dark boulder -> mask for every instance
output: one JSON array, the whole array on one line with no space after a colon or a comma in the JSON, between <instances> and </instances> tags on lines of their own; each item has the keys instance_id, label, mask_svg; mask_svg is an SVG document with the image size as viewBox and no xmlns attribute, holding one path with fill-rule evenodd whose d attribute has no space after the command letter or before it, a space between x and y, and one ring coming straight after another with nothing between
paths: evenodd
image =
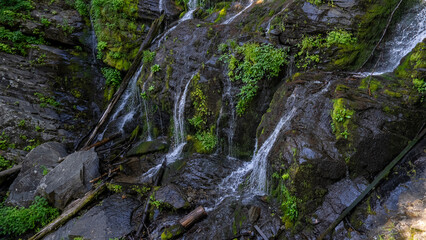
<instances>
[{"instance_id":1,"label":"dark boulder","mask_svg":"<svg viewBox=\"0 0 426 240\"><path fill-rule=\"evenodd\" d=\"M24 206L26 207L30 205L34 199L38 185L43 177L45 175L59 164L59 159L66 156L67 152L65 146L62 144L54 142L47 142L37 147L27 154L23 162L21 171L9 189L10 193L6 203L18 206Z\"/></svg>"},{"instance_id":2,"label":"dark boulder","mask_svg":"<svg viewBox=\"0 0 426 240\"><path fill-rule=\"evenodd\" d=\"M89 181L99 176L99 159L97 153L93 149L86 151L79 151L67 156L64 161L47 174L41 181L37 189L37 193L48 199L48 201L58 208L62 210L73 200L83 196L88 191L91 189L92 185Z\"/></svg>"}]
</instances>

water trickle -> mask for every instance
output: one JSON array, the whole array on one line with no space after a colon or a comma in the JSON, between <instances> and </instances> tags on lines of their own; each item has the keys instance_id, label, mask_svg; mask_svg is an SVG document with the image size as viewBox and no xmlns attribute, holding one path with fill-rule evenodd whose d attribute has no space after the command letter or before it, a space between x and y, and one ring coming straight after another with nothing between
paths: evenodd
<instances>
[{"instance_id":1,"label":"water trickle","mask_svg":"<svg viewBox=\"0 0 426 240\"><path fill-rule=\"evenodd\" d=\"M237 17L244 12L254 4L255 2L254 0L250 0L248 5L243 9L235 15L232 17L223 22L223 25L229 24L233 22L235 19Z\"/></svg>"},{"instance_id":2,"label":"water trickle","mask_svg":"<svg viewBox=\"0 0 426 240\"><path fill-rule=\"evenodd\" d=\"M285 7L283 8L282 9L282 10L276 14L272 16L268 22L267 29L266 27L266 32L265 32L268 36L269 38L270 36L271 26L272 22L276 17L277 16L281 14L281 13L285 11L286 7Z\"/></svg>"},{"instance_id":3,"label":"water trickle","mask_svg":"<svg viewBox=\"0 0 426 240\"><path fill-rule=\"evenodd\" d=\"M149 119L149 114L147 104L147 100L144 98L142 98L143 105L144 107L144 111L146 119L147 131L147 141L152 141L151 131L151 127ZM142 90L145 94L146 92L146 82L144 82Z\"/></svg>"},{"instance_id":4,"label":"water trickle","mask_svg":"<svg viewBox=\"0 0 426 240\"><path fill-rule=\"evenodd\" d=\"M123 128L130 120L131 122L133 118L139 110L141 106L140 90L137 84L137 81L142 71L143 65L141 65L131 79L128 86L118 102L118 105L115 110L104 130L100 135L99 133L98 140L102 140L105 133L110 127L115 127L118 131L123 132ZM116 126L110 126L120 117L122 118Z\"/></svg>"},{"instance_id":5,"label":"water trickle","mask_svg":"<svg viewBox=\"0 0 426 240\"><path fill-rule=\"evenodd\" d=\"M182 94L179 92L176 93L174 109L173 115L174 123L174 135L175 147L176 147L184 142L185 138L184 133L184 117L185 103L189 85L194 75L193 75L189 81L188 81Z\"/></svg>"},{"instance_id":6,"label":"water trickle","mask_svg":"<svg viewBox=\"0 0 426 240\"><path fill-rule=\"evenodd\" d=\"M233 139L235 134L236 122L236 116L235 105L234 100L232 94L232 84L229 78L227 78L227 80L224 85L225 85L224 97L228 102L229 111L230 115L229 122L229 127L227 131L228 145L228 156L232 157L234 156L233 151Z\"/></svg>"},{"instance_id":7,"label":"water trickle","mask_svg":"<svg viewBox=\"0 0 426 240\"><path fill-rule=\"evenodd\" d=\"M164 0L159 0L159 8L160 14L163 12L164 8Z\"/></svg>"},{"instance_id":8,"label":"water trickle","mask_svg":"<svg viewBox=\"0 0 426 240\"><path fill-rule=\"evenodd\" d=\"M153 42L157 42L157 46L155 47L159 48L161 44L168 35L178 26L183 22L187 20L189 20L193 18L193 14L196 9L197 5L197 4L196 0L190 0L187 5L188 9L188 10L182 18L180 19L179 20L177 24L168 30L163 34L157 37ZM157 40L159 38L158 42Z\"/></svg>"},{"instance_id":9,"label":"water trickle","mask_svg":"<svg viewBox=\"0 0 426 240\"><path fill-rule=\"evenodd\" d=\"M375 72L376 75L382 74L386 72L392 72L399 64L402 58L406 55L420 42L426 37L426 1L422 1L421 3L410 10L405 15L392 31L389 38L390 40L384 43L384 49L382 57L383 61L379 62L377 68Z\"/></svg>"},{"instance_id":10,"label":"water trickle","mask_svg":"<svg viewBox=\"0 0 426 240\"><path fill-rule=\"evenodd\" d=\"M184 132L184 117L185 105L188 89L191 81L195 74L193 74L186 84L182 95L180 90L181 86L180 85L178 91L176 91L174 109L173 115L174 125L174 147L165 157L167 161L167 165L172 163L176 161L181 156L183 149L186 144ZM161 164L159 164L152 168L145 173L141 178L143 182L155 176L158 171L161 167Z\"/></svg>"},{"instance_id":11,"label":"water trickle","mask_svg":"<svg viewBox=\"0 0 426 240\"><path fill-rule=\"evenodd\" d=\"M93 61L96 62L96 59L97 41L96 35L93 22L92 17L91 11L89 11L89 17L91 26L90 37L90 44L92 52ZM90 10L92 7L92 0L90 3Z\"/></svg>"}]
</instances>

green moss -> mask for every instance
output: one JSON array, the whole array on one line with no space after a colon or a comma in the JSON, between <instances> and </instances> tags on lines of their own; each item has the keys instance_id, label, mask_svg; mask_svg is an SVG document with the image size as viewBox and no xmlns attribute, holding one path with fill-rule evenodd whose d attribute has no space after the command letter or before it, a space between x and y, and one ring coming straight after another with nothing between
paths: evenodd
<instances>
[{"instance_id":1,"label":"green moss","mask_svg":"<svg viewBox=\"0 0 426 240\"><path fill-rule=\"evenodd\" d=\"M139 49L140 41L140 36L145 32L145 25L138 24L136 20L138 16L138 0L117 0L113 1L103 0L93 0L90 11L93 19L95 32L99 41L98 46L98 56L107 64L120 70L128 70ZM103 48L99 48L100 43L106 43Z\"/></svg>"},{"instance_id":2,"label":"green moss","mask_svg":"<svg viewBox=\"0 0 426 240\"><path fill-rule=\"evenodd\" d=\"M345 105L347 100L343 98L333 99L333 109L331 113L332 121L332 127L337 139L341 139L342 138L346 139L350 138L350 128L352 115L354 114L354 111L346 108Z\"/></svg>"},{"instance_id":3,"label":"green moss","mask_svg":"<svg viewBox=\"0 0 426 240\"><path fill-rule=\"evenodd\" d=\"M359 87L359 89L364 90L369 90L370 93L374 95L376 91L382 88L383 88L383 86L381 82L377 80L370 76L363 79L362 79L361 83Z\"/></svg>"},{"instance_id":4,"label":"green moss","mask_svg":"<svg viewBox=\"0 0 426 240\"><path fill-rule=\"evenodd\" d=\"M390 90L387 89L383 92L387 95L393 97L398 98L402 97L402 94L398 92L394 92Z\"/></svg>"}]
</instances>

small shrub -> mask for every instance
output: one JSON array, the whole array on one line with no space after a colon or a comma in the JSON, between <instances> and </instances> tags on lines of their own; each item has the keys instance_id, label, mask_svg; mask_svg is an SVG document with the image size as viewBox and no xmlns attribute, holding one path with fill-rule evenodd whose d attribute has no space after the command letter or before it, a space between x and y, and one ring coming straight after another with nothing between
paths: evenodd
<instances>
[{"instance_id":1,"label":"small shrub","mask_svg":"<svg viewBox=\"0 0 426 240\"><path fill-rule=\"evenodd\" d=\"M12 162L8 160L2 156L0 154L0 171L1 171L11 168L13 166L13 162Z\"/></svg>"},{"instance_id":2,"label":"small shrub","mask_svg":"<svg viewBox=\"0 0 426 240\"><path fill-rule=\"evenodd\" d=\"M161 70L161 68L158 64L154 64L156 65L151 66L151 72L154 73L155 73Z\"/></svg>"},{"instance_id":3,"label":"small shrub","mask_svg":"<svg viewBox=\"0 0 426 240\"><path fill-rule=\"evenodd\" d=\"M122 78L121 80L121 75L119 70L112 68L105 67L101 69L101 70L106 80L106 84L110 86L116 86L120 85Z\"/></svg>"},{"instance_id":4,"label":"small shrub","mask_svg":"<svg viewBox=\"0 0 426 240\"><path fill-rule=\"evenodd\" d=\"M146 51L143 51L143 63L149 63L153 62L154 58L155 58L156 52L152 52L148 50L144 50Z\"/></svg>"},{"instance_id":5,"label":"small shrub","mask_svg":"<svg viewBox=\"0 0 426 240\"><path fill-rule=\"evenodd\" d=\"M38 196L36 196L34 201L32 205L27 208L7 207L0 203L0 235L19 235L24 233L29 230L38 228L43 226L49 223L59 215L59 211L56 209L49 206L47 200Z\"/></svg>"}]
</instances>

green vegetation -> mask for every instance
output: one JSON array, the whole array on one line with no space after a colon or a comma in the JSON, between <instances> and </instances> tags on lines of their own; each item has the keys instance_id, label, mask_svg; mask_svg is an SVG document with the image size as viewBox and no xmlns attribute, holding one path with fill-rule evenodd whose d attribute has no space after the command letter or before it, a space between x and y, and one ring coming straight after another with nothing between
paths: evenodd
<instances>
[{"instance_id":1,"label":"green vegetation","mask_svg":"<svg viewBox=\"0 0 426 240\"><path fill-rule=\"evenodd\" d=\"M144 65L146 63L152 63L156 55L156 52L151 51L147 50L143 51L143 61Z\"/></svg>"},{"instance_id":2,"label":"green vegetation","mask_svg":"<svg viewBox=\"0 0 426 240\"><path fill-rule=\"evenodd\" d=\"M344 139L348 139L349 135L349 126L351 122L350 121L354 112L353 110L346 109L345 106L345 99L343 98L333 100L333 109L331 113L332 121L331 125L334 133L336 134L336 138L338 139L343 137Z\"/></svg>"},{"instance_id":3,"label":"green vegetation","mask_svg":"<svg viewBox=\"0 0 426 240\"><path fill-rule=\"evenodd\" d=\"M245 84L241 88L238 97L238 101L236 109L238 116L242 116L257 93L258 87L258 82L263 79L270 79L279 75L282 66L287 63L287 52L283 49L278 49L269 44L247 43L242 46L236 47L234 54L225 54L220 58L228 62L228 67L229 71L228 75L232 81L240 81ZM223 45L219 48L226 49Z\"/></svg>"},{"instance_id":4,"label":"green vegetation","mask_svg":"<svg viewBox=\"0 0 426 240\"><path fill-rule=\"evenodd\" d=\"M116 69L107 67L105 67L101 69L101 70L106 80L106 84L109 86L111 86L115 87L120 85L122 80L120 71Z\"/></svg>"},{"instance_id":5,"label":"green vegetation","mask_svg":"<svg viewBox=\"0 0 426 240\"><path fill-rule=\"evenodd\" d=\"M87 16L89 15L89 11L88 6L84 1L85 0L75 0L74 5L75 9L78 11L81 16Z\"/></svg>"},{"instance_id":6,"label":"green vegetation","mask_svg":"<svg viewBox=\"0 0 426 240\"><path fill-rule=\"evenodd\" d=\"M211 114L208 108L207 103L207 98L199 84L200 75L198 72L191 81L191 85L193 89L190 95L193 105L195 112L193 117L187 121L196 129L194 145L197 152L202 153L208 153L212 151L216 147L217 143L217 138L214 132L214 125L208 129L207 120Z\"/></svg>"},{"instance_id":7,"label":"green vegetation","mask_svg":"<svg viewBox=\"0 0 426 240\"><path fill-rule=\"evenodd\" d=\"M138 0L92 0L92 7L90 10L94 24L94 28L99 42L98 45L98 57L102 59L107 64L119 70L128 70L133 60L136 56L140 45L140 36L145 30L145 25L137 25L136 20L138 16ZM101 42L107 43L102 45Z\"/></svg>"},{"instance_id":8,"label":"green vegetation","mask_svg":"<svg viewBox=\"0 0 426 240\"><path fill-rule=\"evenodd\" d=\"M6 158L1 155L0 156L0 171L2 171L10 168L14 165L12 161L7 160Z\"/></svg>"},{"instance_id":9,"label":"green vegetation","mask_svg":"<svg viewBox=\"0 0 426 240\"><path fill-rule=\"evenodd\" d=\"M298 219L299 213L297 203L299 201L288 189L285 184L285 182L289 181L290 176L287 172L281 175L276 172L271 176L279 181L278 182L277 188L273 191L272 195L277 198L280 203L280 207L283 214L281 218L287 227L291 225Z\"/></svg>"},{"instance_id":10,"label":"green vegetation","mask_svg":"<svg viewBox=\"0 0 426 240\"><path fill-rule=\"evenodd\" d=\"M321 51L324 51L334 45L342 47L351 45L357 42L357 38L353 37L352 34L344 30L336 29L336 30L329 32L325 38L320 35L314 36L307 36L303 38L301 43L297 44L299 51L296 55L297 60L295 65L299 68L305 69L309 66L315 66L315 63L320 63L320 55Z\"/></svg>"},{"instance_id":11,"label":"green vegetation","mask_svg":"<svg viewBox=\"0 0 426 240\"><path fill-rule=\"evenodd\" d=\"M27 144L29 144L22 149L25 151L30 151L32 150L41 144L39 140L33 139L31 139L27 141Z\"/></svg>"},{"instance_id":12,"label":"green vegetation","mask_svg":"<svg viewBox=\"0 0 426 240\"><path fill-rule=\"evenodd\" d=\"M156 65L151 66L151 71L153 74L161 70L161 68L158 64L154 64Z\"/></svg>"},{"instance_id":13,"label":"green vegetation","mask_svg":"<svg viewBox=\"0 0 426 240\"><path fill-rule=\"evenodd\" d=\"M0 136L0 150L4 150L13 149L15 148L15 144L11 143L10 144L10 139L8 135L6 135L4 131L3 131L1 135Z\"/></svg>"},{"instance_id":14,"label":"green vegetation","mask_svg":"<svg viewBox=\"0 0 426 240\"><path fill-rule=\"evenodd\" d=\"M122 192L122 186L117 184L107 183L106 182L106 186L108 190L113 192L118 193Z\"/></svg>"},{"instance_id":15,"label":"green vegetation","mask_svg":"<svg viewBox=\"0 0 426 240\"><path fill-rule=\"evenodd\" d=\"M45 42L42 37L28 36L19 31L12 31L2 26L0 28L0 51L12 54L16 54L27 55L30 48L34 48L33 44L35 45L44 44Z\"/></svg>"},{"instance_id":16,"label":"green vegetation","mask_svg":"<svg viewBox=\"0 0 426 240\"><path fill-rule=\"evenodd\" d=\"M34 8L31 0L3 0L5 1L0 1L0 24L3 25L7 25L11 26L15 24L20 18L30 18L29 14L30 13L28 12Z\"/></svg>"},{"instance_id":17,"label":"green vegetation","mask_svg":"<svg viewBox=\"0 0 426 240\"><path fill-rule=\"evenodd\" d=\"M38 92L34 93L34 96L38 97L39 103L40 103L40 107L44 108L48 106L46 105L49 105L53 107L59 107L60 105L60 103L55 100L55 99L51 97L47 97L42 94L43 93L36 93Z\"/></svg>"},{"instance_id":18,"label":"green vegetation","mask_svg":"<svg viewBox=\"0 0 426 240\"><path fill-rule=\"evenodd\" d=\"M47 200L43 198L37 196L34 200L33 204L27 208L10 207L0 204L0 235L6 235L4 234L15 235L19 235L33 229L37 229L47 224L54 219L59 215L59 211L56 209L49 206Z\"/></svg>"}]
</instances>

